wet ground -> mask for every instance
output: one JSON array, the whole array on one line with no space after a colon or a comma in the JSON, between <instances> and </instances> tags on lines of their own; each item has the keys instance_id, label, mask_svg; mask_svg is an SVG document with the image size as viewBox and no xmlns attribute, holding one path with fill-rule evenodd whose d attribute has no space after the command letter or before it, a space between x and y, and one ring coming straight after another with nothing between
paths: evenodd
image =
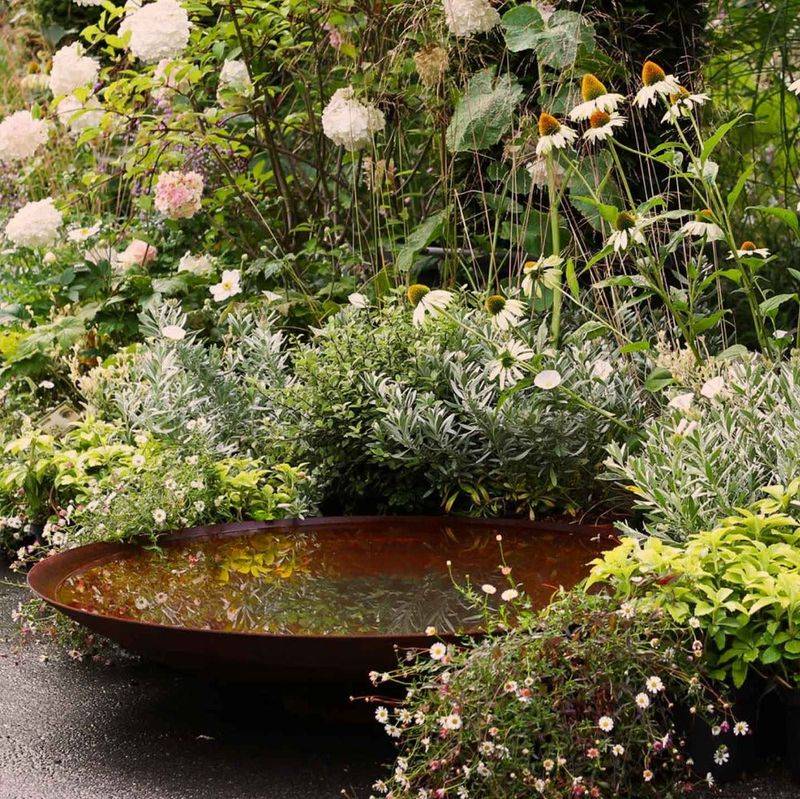
<instances>
[{"instance_id":1,"label":"wet ground","mask_svg":"<svg viewBox=\"0 0 800 799\"><path fill-rule=\"evenodd\" d=\"M352 725L335 707L327 710L340 721L322 720L308 690L290 694L216 684L133 660L109 667L74 662L36 643L20 646L9 613L25 592L7 583L20 579L0 570L0 799L332 799L345 794L363 799L392 751L375 725ZM757 779L725 788L724 799L795 799L800 793L780 772L767 769ZM52 659L40 660L50 651Z\"/></svg>"}]
</instances>

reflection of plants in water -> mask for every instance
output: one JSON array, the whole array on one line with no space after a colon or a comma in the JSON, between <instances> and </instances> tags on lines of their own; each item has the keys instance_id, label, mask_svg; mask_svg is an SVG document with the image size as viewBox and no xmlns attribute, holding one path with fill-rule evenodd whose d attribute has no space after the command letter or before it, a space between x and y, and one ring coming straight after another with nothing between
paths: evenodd
<instances>
[{"instance_id":1,"label":"reflection of plants in water","mask_svg":"<svg viewBox=\"0 0 800 799\"><path fill-rule=\"evenodd\" d=\"M291 539L270 535L252 535L242 544L227 547L222 550L223 556L219 562L216 577L221 583L228 583L232 573L252 578L271 579L276 578L285 579L309 568L311 542L306 536L295 536Z\"/></svg>"}]
</instances>

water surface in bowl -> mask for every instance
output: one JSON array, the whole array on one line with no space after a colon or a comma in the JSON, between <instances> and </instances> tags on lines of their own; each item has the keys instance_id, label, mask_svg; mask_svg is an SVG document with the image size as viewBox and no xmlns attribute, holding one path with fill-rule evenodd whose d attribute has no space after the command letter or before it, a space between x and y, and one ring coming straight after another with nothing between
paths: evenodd
<instances>
[{"instance_id":1,"label":"water surface in bowl","mask_svg":"<svg viewBox=\"0 0 800 799\"><path fill-rule=\"evenodd\" d=\"M353 523L202 538L187 538L165 543L158 552L139 548L71 575L57 590L60 602L94 613L166 625L213 630L291 634L418 634L433 626L440 633L470 629L479 624L480 617L453 584L451 576L462 586L468 580L481 597L497 605L504 590L514 586L528 594L536 606L544 606L558 585L572 586L587 573L586 563L608 545L608 538L593 539L585 533L536 531L463 522L388 521L383 525ZM502 533L503 562L511 569L509 576L501 572L501 551L496 536ZM485 583L497 588L492 596L480 590Z\"/></svg>"}]
</instances>

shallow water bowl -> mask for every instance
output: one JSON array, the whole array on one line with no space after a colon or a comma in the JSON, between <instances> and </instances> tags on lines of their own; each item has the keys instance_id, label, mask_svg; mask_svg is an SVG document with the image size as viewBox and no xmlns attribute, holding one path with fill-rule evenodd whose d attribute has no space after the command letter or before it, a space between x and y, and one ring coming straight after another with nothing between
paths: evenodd
<instances>
[{"instance_id":1,"label":"shallow water bowl","mask_svg":"<svg viewBox=\"0 0 800 799\"><path fill-rule=\"evenodd\" d=\"M428 647L436 639L478 632L480 619L452 583L495 586L496 594L480 594L496 605L510 582L500 571L501 561L511 568L510 577L539 606L544 606L558 586L571 587L587 573L587 562L615 542L612 527L504 520L478 520L450 517L339 517L270 522L246 522L188 529L162 536L158 552L135 544L96 543L59 553L36 564L27 577L30 586L43 600L86 627L119 643L126 649L175 666L230 676L280 681L333 680L363 677L368 670L389 670L397 663L397 650Z\"/></svg>"}]
</instances>

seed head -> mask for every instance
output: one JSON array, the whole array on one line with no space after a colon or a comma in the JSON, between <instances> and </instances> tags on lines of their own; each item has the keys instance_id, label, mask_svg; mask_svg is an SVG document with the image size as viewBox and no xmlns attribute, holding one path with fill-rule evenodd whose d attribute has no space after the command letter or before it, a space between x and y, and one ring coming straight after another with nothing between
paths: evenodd
<instances>
[{"instance_id":1,"label":"seed head","mask_svg":"<svg viewBox=\"0 0 800 799\"><path fill-rule=\"evenodd\" d=\"M595 75L588 73L583 76L581 86L581 95L584 101L589 101L594 100L607 93L606 87Z\"/></svg>"},{"instance_id":2,"label":"seed head","mask_svg":"<svg viewBox=\"0 0 800 799\"><path fill-rule=\"evenodd\" d=\"M644 63L642 70L642 81L645 86L651 86L665 79L666 75L664 71L659 65L652 61L649 60Z\"/></svg>"},{"instance_id":3,"label":"seed head","mask_svg":"<svg viewBox=\"0 0 800 799\"><path fill-rule=\"evenodd\" d=\"M636 223L636 219L633 213L625 211L619 212L615 221L614 226L618 231L623 231L632 229Z\"/></svg>"},{"instance_id":4,"label":"seed head","mask_svg":"<svg viewBox=\"0 0 800 799\"><path fill-rule=\"evenodd\" d=\"M406 295L412 306L416 307L423 297L430 292L430 288L423 284L412 284L408 289Z\"/></svg>"},{"instance_id":5,"label":"seed head","mask_svg":"<svg viewBox=\"0 0 800 799\"><path fill-rule=\"evenodd\" d=\"M490 315L494 316L501 312L506 305L506 301L504 297L500 295L492 295L486 299L485 306Z\"/></svg>"},{"instance_id":6,"label":"seed head","mask_svg":"<svg viewBox=\"0 0 800 799\"><path fill-rule=\"evenodd\" d=\"M560 130L561 126L557 119L553 116L543 111L538 118L538 128L540 136L546 136L555 134Z\"/></svg>"}]
</instances>

